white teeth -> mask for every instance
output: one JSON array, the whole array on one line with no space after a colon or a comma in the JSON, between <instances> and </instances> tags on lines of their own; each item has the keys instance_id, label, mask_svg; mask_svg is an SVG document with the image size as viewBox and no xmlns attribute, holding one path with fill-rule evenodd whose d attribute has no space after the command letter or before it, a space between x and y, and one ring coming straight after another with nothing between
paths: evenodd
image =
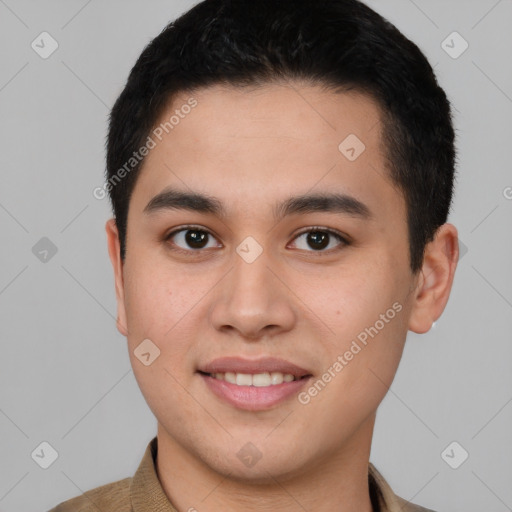
<instances>
[{"instance_id":1,"label":"white teeth","mask_svg":"<svg viewBox=\"0 0 512 512\"><path fill-rule=\"evenodd\" d=\"M224 375L224 380L225 380L230 383L235 384L236 384L236 375L235 373L227 372ZM216 378L218 378L221 380L222 380L222 373L218 374L216 374ZM220 375L221 377L217 377Z\"/></svg>"},{"instance_id":2,"label":"white teeth","mask_svg":"<svg viewBox=\"0 0 512 512\"><path fill-rule=\"evenodd\" d=\"M264 373L260 374L256 374L252 376L252 384L253 386L262 387L270 386L271 384L271 378L269 373Z\"/></svg>"},{"instance_id":3,"label":"white teeth","mask_svg":"<svg viewBox=\"0 0 512 512\"><path fill-rule=\"evenodd\" d=\"M271 380L273 385L277 384L281 384L284 380L284 377L282 373L276 372L272 372L270 376L271 376Z\"/></svg>"},{"instance_id":4,"label":"white teeth","mask_svg":"<svg viewBox=\"0 0 512 512\"><path fill-rule=\"evenodd\" d=\"M239 386L248 386L252 385L252 376L248 374L244 374L238 373L236 375L236 384Z\"/></svg>"},{"instance_id":5,"label":"white teeth","mask_svg":"<svg viewBox=\"0 0 512 512\"><path fill-rule=\"evenodd\" d=\"M215 373L210 375L219 380L224 380L230 383L240 386L245 386L266 387L296 380L292 374L285 374L278 372L268 372L257 374L248 374L228 372L224 373Z\"/></svg>"}]
</instances>

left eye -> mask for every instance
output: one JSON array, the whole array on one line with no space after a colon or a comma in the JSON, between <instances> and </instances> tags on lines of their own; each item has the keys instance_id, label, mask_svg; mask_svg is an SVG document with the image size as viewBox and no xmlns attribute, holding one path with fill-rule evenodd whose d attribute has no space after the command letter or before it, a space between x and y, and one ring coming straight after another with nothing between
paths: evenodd
<instances>
[{"instance_id":1,"label":"left eye","mask_svg":"<svg viewBox=\"0 0 512 512\"><path fill-rule=\"evenodd\" d=\"M187 228L175 231L167 236L167 240L172 240L173 244L177 245L181 249L187 250L192 249L194 250L205 249L219 246L215 243L212 245L208 246L209 238L212 242L216 242L212 234L204 230L195 228Z\"/></svg>"},{"instance_id":2,"label":"left eye","mask_svg":"<svg viewBox=\"0 0 512 512\"><path fill-rule=\"evenodd\" d=\"M313 249L314 252L325 252L333 248L332 242L334 238L339 243L333 246L339 245L344 246L348 243L342 236L335 232L328 230L315 229L303 233L299 235L294 239L294 243L299 246L296 248L303 250L309 250L308 246ZM302 238L302 243L296 243L301 240Z\"/></svg>"}]
</instances>

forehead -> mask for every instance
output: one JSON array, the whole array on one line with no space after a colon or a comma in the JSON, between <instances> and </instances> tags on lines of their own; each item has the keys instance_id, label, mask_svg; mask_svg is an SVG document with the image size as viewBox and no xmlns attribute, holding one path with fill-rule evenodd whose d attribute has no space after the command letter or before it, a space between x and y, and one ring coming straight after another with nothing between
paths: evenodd
<instances>
[{"instance_id":1,"label":"forehead","mask_svg":"<svg viewBox=\"0 0 512 512\"><path fill-rule=\"evenodd\" d=\"M215 86L177 95L164 111L150 135L155 143L144 163L134 191L134 202L142 197L138 208L141 212L150 199L169 186L205 193L220 198L226 205L252 215L257 205L273 206L277 199L286 199L293 193L304 194L309 191L325 192L333 189L384 206L400 203L401 197L390 182L382 145L380 110L375 101L368 96L357 92L337 93L314 86L302 86L296 83L245 87Z\"/></svg>"}]
</instances>

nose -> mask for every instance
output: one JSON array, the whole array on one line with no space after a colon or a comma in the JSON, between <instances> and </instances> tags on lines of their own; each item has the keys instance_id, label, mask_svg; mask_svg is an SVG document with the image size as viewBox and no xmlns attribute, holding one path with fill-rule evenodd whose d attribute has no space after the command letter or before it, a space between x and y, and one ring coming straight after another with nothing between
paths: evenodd
<instances>
[{"instance_id":1,"label":"nose","mask_svg":"<svg viewBox=\"0 0 512 512\"><path fill-rule=\"evenodd\" d=\"M232 332L247 340L257 341L266 336L274 336L279 333L291 330L297 321L297 311L293 303L293 295L277 265L263 252L255 261L247 262L235 252L233 256L233 267L217 286L210 312L210 321L217 330L227 333Z\"/></svg>"}]
</instances>

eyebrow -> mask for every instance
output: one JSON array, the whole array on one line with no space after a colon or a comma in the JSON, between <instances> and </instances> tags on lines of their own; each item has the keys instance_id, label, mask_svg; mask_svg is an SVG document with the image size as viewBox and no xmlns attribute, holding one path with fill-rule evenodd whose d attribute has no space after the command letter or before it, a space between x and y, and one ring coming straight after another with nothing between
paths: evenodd
<instances>
[{"instance_id":1,"label":"eyebrow","mask_svg":"<svg viewBox=\"0 0 512 512\"><path fill-rule=\"evenodd\" d=\"M368 220L374 217L369 207L359 200L352 196L340 193L317 193L291 197L276 205L273 209L273 215L276 220L295 214L304 214L317 212L340 213ZM165 210L188 210L206 214L211 214L221 218L226 218L226 210L219 198L196 192L186 192L171 188L167 188L150 200L143 211L149 214Z\"/></svg>"}]
</instances>

